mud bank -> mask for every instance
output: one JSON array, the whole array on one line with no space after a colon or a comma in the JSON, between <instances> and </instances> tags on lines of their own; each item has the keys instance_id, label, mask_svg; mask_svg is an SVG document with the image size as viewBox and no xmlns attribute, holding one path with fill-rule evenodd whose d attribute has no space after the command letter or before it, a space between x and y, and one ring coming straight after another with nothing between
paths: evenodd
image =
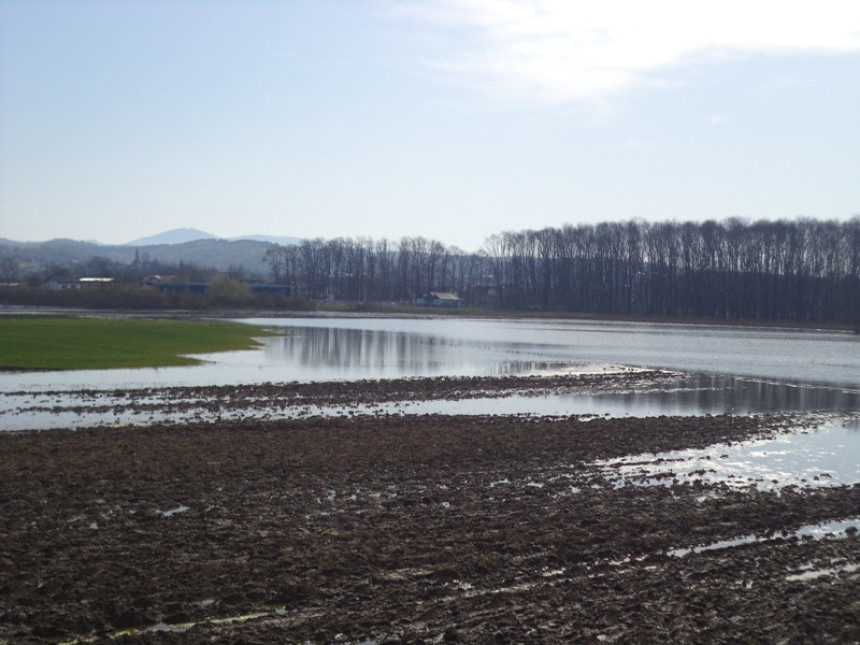
<instances>
[{"instance_id":1,"label":"mud bank","mask_svg":"<svg viewBox=\"0 0 860 645\"><path fill-rule=\"evenodd\" d=\"M860 517L860 486L739 488L686 475L679 481L668 463L660 486L613 485L594 462L622 456L745 441L789 430L805 421L791 416L606 418L415 417L314 419L0 434L0 642L283 643L856 642L860 637L860 539L853 524L821 540L796 535L803 525ZM719 548L721 542L752 535L758 539Z\"/></svg>"}]
</instances>

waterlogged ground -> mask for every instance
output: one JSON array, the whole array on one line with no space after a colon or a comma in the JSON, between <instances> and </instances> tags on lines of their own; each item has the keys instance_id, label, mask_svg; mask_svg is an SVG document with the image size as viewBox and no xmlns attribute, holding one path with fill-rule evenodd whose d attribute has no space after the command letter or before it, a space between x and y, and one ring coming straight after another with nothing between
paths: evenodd
<instances>
[{"instance_id":1,"label":"waterlogged ground","mask_svg":"<svg viewBox=\"0 0 860 645\"><path fill-rule=\"evenodd\" d=\"M0 643L362 643L547 643L594 642L839 643L860 641L860 397L856 381L858 343L845 335L633 325L380 319L326 321L290 328L264 351L236 353L188 370L0 374L0 517Z\"/></svg>"},{"instance_id":2,"label":"waterlogged ground","mask_svg":"<svg viewBox=\"0 0 860 645\"><path fill-rule=\"evenodd\" d=\"M575 415L398 414L383 407L394 402L496 400L558 396L605 396L678 390L679 374L627 369L613 373L498 378L422 379L187 389L165 392L111 392L103 413L114 414L116 406L155 406L158 415L144 425L0 433L0 642L283 643L856 642L860 636L860 473L857 460L860 413L847 404L813 412L633 416ZM314 414L283 413L303 405Z\"/></svg>"},{"instance_id":3,"label":"waterlogged ground","mask_svg":"<svg viewBox=\"0 0 860 645\"><path fill-rule=\"evenodd\" d=\"M694 415L824 411L849 412L860 409L860 390L848 387L779 382L771 380L590 364L505 376L419 377L327 382L299 382L170 387L82 387L78 389L15 389L0 393L0 430L18 430L154 424L168 422L207 422L223 420L273 420L319 416L418 414L563 416L577 415L624 416Z\"/></svg>"}]
</instances>

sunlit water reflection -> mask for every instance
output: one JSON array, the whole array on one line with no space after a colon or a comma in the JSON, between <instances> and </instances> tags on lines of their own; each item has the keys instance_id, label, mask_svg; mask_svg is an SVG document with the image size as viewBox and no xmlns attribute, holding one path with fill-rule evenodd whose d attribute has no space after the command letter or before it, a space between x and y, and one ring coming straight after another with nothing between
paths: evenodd
<instances>
[{"instance_id":1,"label":"sunlit water reflection","mask_svg":"<svg viewBox=\"0 0 860 645\"><path fill-rule=\"evenodd\" d=\"M773 438L740 443L712 445L706 448L664 452L651 455L637 455L595 462L616 486L633 485L667 485L699 482L705 484L723 483L735 488L754 487L761 490L778 490L787 486L807 487L811 486L851 484L860 481L860 416L853 415L847 418L828 421L814 430L805 430L779 435Z\"/></svg>"},{"instance_id":2,"label":"sunlit water reflection","mask_svg":"<svg viewBox=\"0 0 860 645\"><path fill-rule=\"evenodd\" d=\"M857 532L860 525L860 518L855 517L845 520L838 520L812 525L805 525L795 531L785 531L780 533L779 539L811 539L842 538ZM672 549L666 554L675 557L683 557L693 553L726 549L765 541L773 538L754 535L746 535L741 537L698 546ZM843 563L839 566L829 567L825 569L818 568L810 563L802 568L802 572L786 576L790 580L807 580L830 575L835 575L841 572L850 573L856 571L860 566L847 563Z\"/></svg>"},{"instance_id":3,"label":"sunlit water reflection","mask_svg":"<svg viewBox=\"0 0 860 645\"><path fill-rule=\"evenodd\" d=\"M289 378L308 376L320 380L335 378L375 378L404 375L465 374L498 374L533 369L534 364L560 362L613 364L839 385L857 388L860 382L860 338L850 333L749 328L615 322L583 322L559 320L413 319L344 319L312 320L266 319L246 320L285 332L286 336L273 340L267 353L269 362L302 367L302 372Z\"/></svg>"}]
</instances>

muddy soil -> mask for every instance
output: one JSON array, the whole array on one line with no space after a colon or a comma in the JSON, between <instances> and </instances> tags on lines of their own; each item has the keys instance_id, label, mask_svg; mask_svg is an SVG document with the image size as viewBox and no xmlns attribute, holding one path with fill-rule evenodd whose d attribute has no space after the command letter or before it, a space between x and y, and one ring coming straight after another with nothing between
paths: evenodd
<instances>
[{"instance_id":1,"label":"muddy soil","mask_svg":"<svg viewBox=\"0 0 860 645\"><path fill-rule=\"evenodd\" d=\"M791 533L804 524L860 516L860 485L767 491L701 482L674 483L670 464L663 485L615 487L593 460L738 441L785 431L799 422L790 416L620 418L358 417L0 433L0 642L235 643L552 643L591 642L843 643L860 641L860 538L855 529L829 539L797 539ZM676 552L750 534L762 539L729 548Z\"/></svg>"}]
</instances>

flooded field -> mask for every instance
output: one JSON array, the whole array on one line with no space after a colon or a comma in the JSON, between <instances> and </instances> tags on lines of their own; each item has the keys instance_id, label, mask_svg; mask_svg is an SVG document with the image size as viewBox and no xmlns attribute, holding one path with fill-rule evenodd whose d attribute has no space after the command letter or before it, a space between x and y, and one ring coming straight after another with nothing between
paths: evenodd
<instances>
[{"instance_id":1,"label":"flooded field","mask_svg":"<svg viewBox=\"0 0 860 645\"><path fill-rule=\"evenodd\" d=\"M255 318L240 320L281 332L281 337L265 339L262 350L223 353L200 357L207 362L195 367L123 370L0 374L0 392L226 385L443 376L500 376L530 373L597 369L609 365L752 378L761 381L804 383L860 389L860 337L849 333L687 325L540 320L396 318Z\"/></svg>"},{"instance_id":2,"label":"flooded field","mask_svg":"<svg viewBox=\"0 0 860 645\"><path fill-rule=\"evenodd\" d=\"M298 643L853 642L860 638L860 394L856 338L834 333L542 321L306 320L255 320L284 332L257 351L209 356L205 366L165 370L0 375L0 453L0 642L230 642L245 641Z\"/></svg>"},{"instance_id":3,"label":"flooded field","mask_svg":"<svg viewBox=\"0 0 860 645\"><path fill-rule=\"evenodd\" d=\"M322 380L411 376L506 375L569 365L604 364L750 377L762 379L860 387L860 338L850 333L671 324L655 324L620 322L586 322L532 319L340 319L309 320L295 319L247 319L284 333L283 337L271 339L264 363L258 369L282 370L282 380Z\"/></svg>"},{"instance_id":4,"label":"flooded field","mask_svg":"<svg viewBox=\"0 0 860 645\"><path fill-rule=\"evenodd\" d=\"M570 415L599 414L642 416L827 410L848 411L860 409L860 343L855 336L844 333L625 323L576 323L571 321L355 318L317 319L257 319L244 320L279 331L281 336L265 339L262 349L204 356L204 365L180 368L0 374L0 429L21 429L187 420L254 415L259 418L366 413L375 414L406 413ZM383 405L345 406L284 404L293 385L320 382L364 381L438 377L486 377L609 374L652 370L675 375L668 379L597 392L587 389L542 391L539 397L507 388L502 396L480 396L480 391L450 399L385 401ZM200 396L200 387L242 387L266 384L282 386L276 395L254 401L245 396Z\"/></svg>"},{"instance_id":5,"label":"flooded field","mask_svg":"<svg viewBox=\"0 0 860 645\"><path fill-rule=\"evenodd\" d=\"M414 414L565 416L636 416L730 414L821 411L848 412L860 409L860 392L845 388L780 383L724 376L647 371L615 366L604 366L555 375L539 374L520 377L500 377L494 389L482 389L480 383L488 377L411 378L407 381L387 379L381 383L401 383L401 388L380 400L365 396L363 392L380 390L379 381L348 381L351 395L333 401L331 397L307 396L311 384L296 383L200 387L18 391L0 393L0 416L5 430L90 427L187 421L192 422L253 418L268 420L318 416Z\"/></svg>"}]
</instances>

